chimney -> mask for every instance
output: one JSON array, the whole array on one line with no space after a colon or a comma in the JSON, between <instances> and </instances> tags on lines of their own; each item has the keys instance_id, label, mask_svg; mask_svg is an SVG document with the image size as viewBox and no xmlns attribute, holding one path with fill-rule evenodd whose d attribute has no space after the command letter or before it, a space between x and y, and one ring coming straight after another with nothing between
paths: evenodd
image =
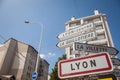
<instances>
[{"instance_id":1,"label":"chimney","mask_svg":"<svg viewBox=\"0 0 120 80\"><path fill-rule=\"evenodd\" d=\"M98 15L99 13L99 12L96 8L94 11L94 15Z\"/></svg>"},{"instance_id":2,"label":"chimney","mask_svg":"<svg viewBox=\"0 0 120 80\"><path fill-rule=\"evenodd\" d=\"M75 20L75 17L73 15L71 18L71 21Z\"/></svg>"}]
</instances>

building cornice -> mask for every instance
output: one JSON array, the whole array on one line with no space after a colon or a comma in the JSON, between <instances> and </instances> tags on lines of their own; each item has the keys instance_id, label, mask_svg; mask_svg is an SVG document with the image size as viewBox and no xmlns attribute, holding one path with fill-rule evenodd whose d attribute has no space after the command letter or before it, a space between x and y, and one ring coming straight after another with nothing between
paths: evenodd
<instances>
[{"instance_id":1,"label":"building cornice","mask_svg":"<svg viewBox=\"0 0 120 80\"><path fill-rule=\"evenodd\" d=\"M79 21L82 19L85 20L97 17L102 16L106 16L106 14L99 14L97 15L93 15L85 17L79 18L72 20L67 21L65 24L65 25Z\"/></svg>"}]
</instances>

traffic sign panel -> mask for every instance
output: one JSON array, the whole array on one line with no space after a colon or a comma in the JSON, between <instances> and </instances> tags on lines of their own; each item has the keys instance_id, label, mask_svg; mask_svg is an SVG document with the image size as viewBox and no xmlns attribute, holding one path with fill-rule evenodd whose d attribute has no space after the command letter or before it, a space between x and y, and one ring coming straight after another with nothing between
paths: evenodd
<instances>
[{"instance_id":1,"label":"traffic sign panel","mask_svg":"<svg viewBox=\"0 0 120 80\"><path fill-rule=\"evenodd\" d=\"M58 74L60 78L67 78L81 76L92 74L107 72L108 72L112 71L113 67L111 63L110 57L109 57L108 53L99 53L101 54L97 54L83 57L79 58L71 59L67 60L63 60L58 63ZM67 65L67 69L66 67ZM103 64L100 64L101 63Z\"/></svg>"},{"instance_id":2,"label":"traffic sign panel","mask_svg":"<svg viewBox=\"0 0 120 80\"><path fill-rule=\"evenodd\" d=\"M69 30L66 31L58 35L58 37L60 40L64 40L74 37L78 36L82 34L83 34L83 32L87 31L85 32L90 31L87 29L93 29L94 27L93 23L88 23L90 24L86 24L81 26L77 26L76 28Z\"/></svg>"},{"instance_id":3,"label":"traffic sign panel","mask_svg":"<svg viewBox=\"0 0 120 80\"><path fill-rule=\"evenodd\" d=\"M37 72L33 72L32 75L32 80L35 80L37 78L38 74Z\"/></svg>"},{"instance_id":4,"label":"traffic sign panel","mask_svg":"<svg viewBox=\"0 0 120 80\"><path fill-rule=\"evenodd\" d=\"M64 48L70 46L75 42L80 42L93 39L96 38L96 34L94 30L93 32L85 33L87 34L80 35L76 37L71 38L63 41L60 41L59 44L58 42L56 46L60 48Z\"/></svg>"},{"instance_id":5,"label":"traffic sign panel","mask_svg":"<svg viewBox=\"0 0 120 80\"><path fill-rule=\"evenodd\" d=\"M98 53L101 52L107 52L111 55L117 55L119 51L116 49L112 47L102 46L89 44L83 43L75 42L73 46L73 49L76 50L90 52Z\"/></svg>"}]
</instances>

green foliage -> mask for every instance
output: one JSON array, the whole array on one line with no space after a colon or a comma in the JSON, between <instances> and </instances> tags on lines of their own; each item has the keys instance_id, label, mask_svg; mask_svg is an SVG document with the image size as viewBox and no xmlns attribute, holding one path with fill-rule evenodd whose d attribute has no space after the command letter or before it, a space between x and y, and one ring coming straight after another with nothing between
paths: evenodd
<instances>
[{"instance_id":1,"label":"green foliage","mask_svg":"<svg viewBox=\"0 0 120 80\"><path fill-rule=\"evenodd\" d=\"M63 54L62 56L58 58L58 60L55 65L54 68L53 68L50 76L51 76L50 80L61 80L58 76L58 63L61 59L62 60L66 59L66 54Z\"/></svg>"}]
</instances>

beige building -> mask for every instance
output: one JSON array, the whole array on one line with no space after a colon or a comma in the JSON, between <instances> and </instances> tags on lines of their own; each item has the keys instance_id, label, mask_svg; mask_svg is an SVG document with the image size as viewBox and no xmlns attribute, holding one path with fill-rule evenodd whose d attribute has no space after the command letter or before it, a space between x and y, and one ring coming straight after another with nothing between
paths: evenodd
<instances>
[{"instance_id":1,"label":"beige building","mask_svg":"<svg viewBox=\"0 0 120 80\"><path fill-rule=\"evenodd\" d=\"M67 59L75 58L76 56L76 54L80 54L79 57L86 56L94 53L91 52L87 53L89 52L79 51L74 51L73 47L73 43L76 42L85 43L90 44L103 46L114 47L114 46L111 35L109 27L107 22L106 15L107 14L102 14L97 10L95 10L94 13L94 15L89 16L81 18L75 19L77 18L73 17L69 21L65 23L66 27L65 25L65 32L62 33L58 35L58 37L60 40L60 42L56 45L60 48L65 48L66 53L67 57ZM115 55L110 55L111 58L117 58L117 56ZM118 65L116 68L116 64L114 67L115 70L117 68L118 70ZM73 80L78 80L76 79L70 79Z\"/></svg>"},{"instance_id":2,"label":"beige building","mask_svg":"<svg viewBox=\"0 0 120 80\"><path fill-rule=\"evenodd\" d=\"M38 69L38 74L39 72L38 76L39 76L38 80L48 80L48 76L49 64L45 59L41 58L40 58L39 62L40 60L39 64L40 62Z\"/></svg>"},{"instance_id":3,"label":"beige building","mask_svg":"<svg viewBox=\"0 0 120 80\"><path fill-rule=\"evenodd\" d=\"M36 63L37 57L38 52L31 46L22 42L16 40L12 38L8 40L5 43L0 46L0 78L4 77L4 76L8 77L6 76L13 76L17 79L15 80L32 80L32 74L35 70Z\"/></svg>"}]
</instances>

